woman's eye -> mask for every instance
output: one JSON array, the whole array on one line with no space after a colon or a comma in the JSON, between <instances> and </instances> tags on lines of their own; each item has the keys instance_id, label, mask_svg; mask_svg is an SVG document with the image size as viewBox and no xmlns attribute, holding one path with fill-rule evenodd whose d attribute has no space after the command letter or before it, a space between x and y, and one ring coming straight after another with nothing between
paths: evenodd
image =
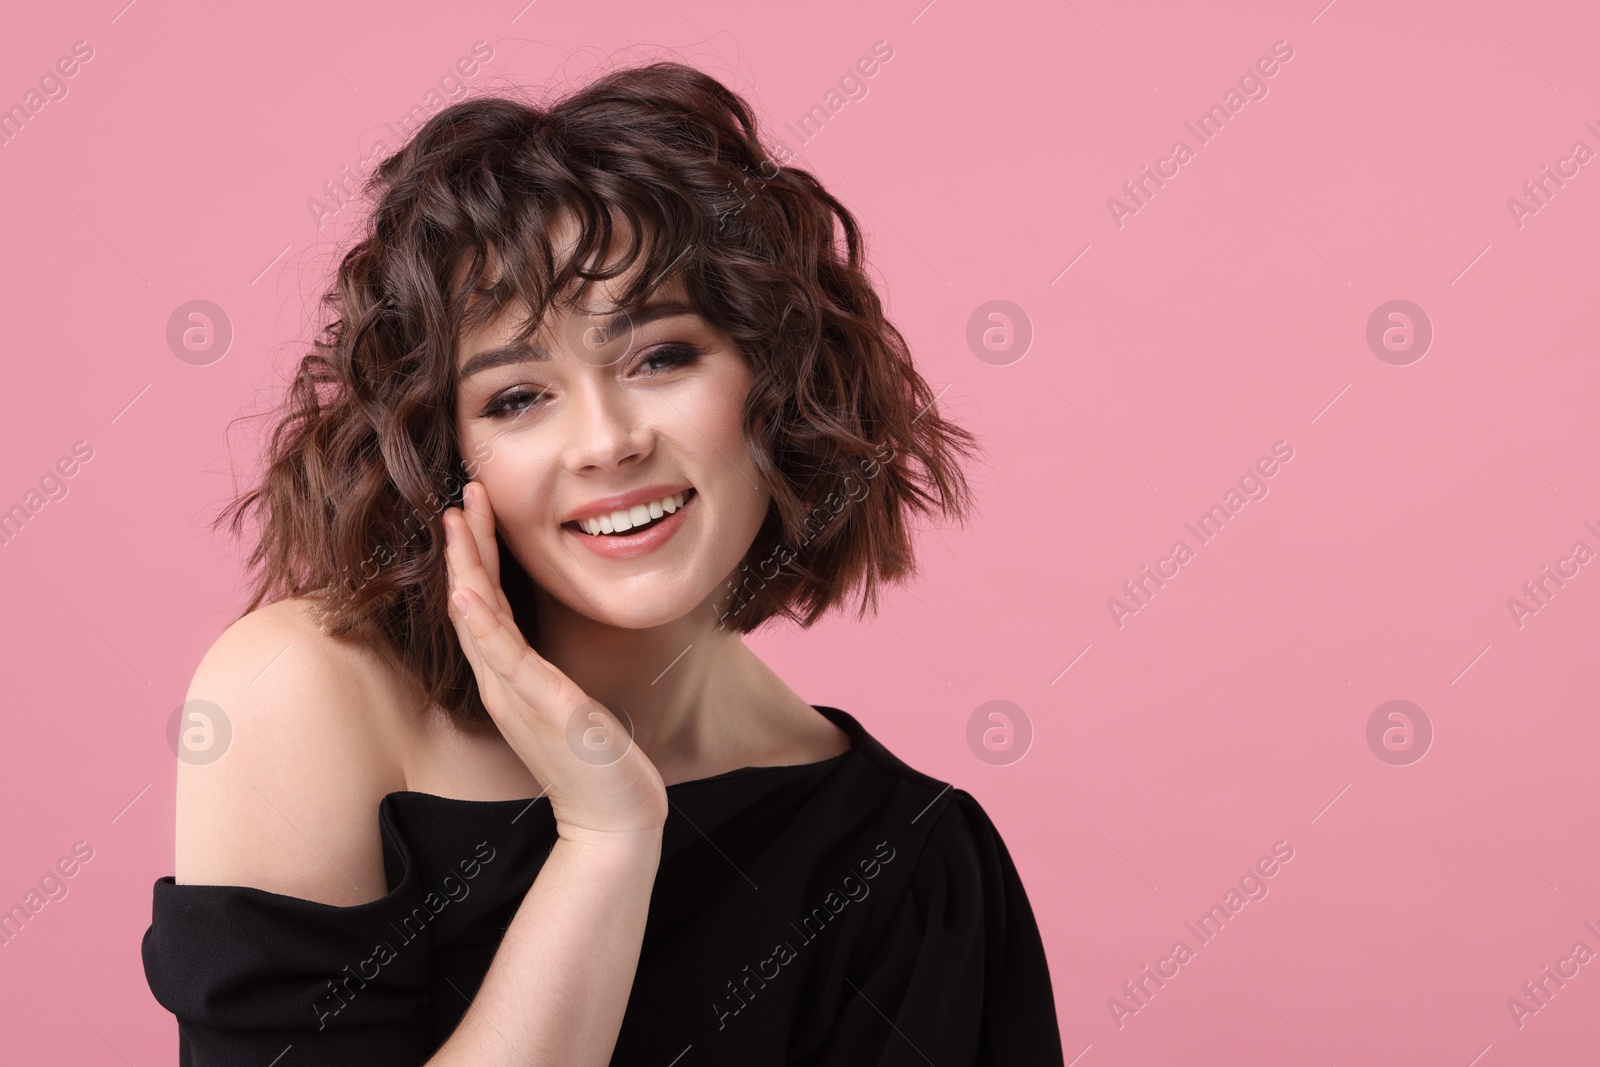
<instances>
[{"instance_id":1,"label":"woman's eye","mask_svg":"<svg viewBox=\"0 0 1600 1067\"><path fill-rule=\"evenodd\" d=\"M519 415L527 411L543 394L522 389L517 389L501 395L493 400L482 412L482 416L495 419L503 419Z\"/></svg>"},{"instance_id":2,"label":"woman's eye","mask_svg":"<svg viewBox=\"0 0 1600 1067\"><path fill-rule=\"evenodd\" d=\"M658 348L641 360L640 366L650 370L659 371L693 363L702 355L697 348L681 344L669 344Z\"/></svg>"},{"instance_id":3,"label":"woman's eye","mask_svg":"<svg viewBox=\"0 0 1600 1067\"><path fill-rule=\"evenodd\" d=\"M514 389L493 399L480 413L480 417L502 420L518 417L531 409L545 394L541 391L537 392L524 389ZM698 349L685 344L668 344L654 350L640 360L639 368L651 373L659 373L696 362L702 354Z\"/></svg>"}]
</instances>

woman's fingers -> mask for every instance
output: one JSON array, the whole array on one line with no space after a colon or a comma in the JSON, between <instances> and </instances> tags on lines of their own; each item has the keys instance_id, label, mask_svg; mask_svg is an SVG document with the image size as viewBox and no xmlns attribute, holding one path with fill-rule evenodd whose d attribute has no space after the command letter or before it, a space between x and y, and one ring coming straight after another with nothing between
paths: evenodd
<instances>
[{"instance_id":1,"label":"woman's fingers","mask_svg":"<svg viewBox=\"0 0 1600 1067\"><path fill-rule=\"evenodd\" d=\"M582 696L575 685L528 646L521 634L510 621L502 618L497 608L471 587L460 585L452 595L455 610L462 613L462 620L470 635L483 665L503 684L535 709L565 710L564 704ZM480 677L480 686L490 680Z\"/></svg>"},{"instance_id":2,"label":"woman's fingers","mask_svg":"<svg viewBox=\"0 0 1600 1067\"><path fill-rule=\"evenodd\" d=\"M449 612L488 707L495 702L487 698L492 691L516 691L520 684L522 697L538 707L565 694L561 676L527 645L497 579L498 547L494 538L493 517L482 486L471 482L463 493L466 509L447 508L442 518L447 533L446 556L452 600ZM470 592L466 613L455 594Z\"/></svg>"},{"instance_id":3,"label":"woman's fingers","mask_svg":"<svg viewBox=\"0 0 1600 1067\"><path fill-rule=\"evenodd\" d=\"M488 670L481 657L475 640L459 605L455 602L454 593L460 586L457 580L452 552L448 547L446 553L447 573L447 596L451 597L447 605L447 615L455 627L459 644L475 676L481 683L488 675ZM444 520L447 531L452 539L458 535L452 527L448 514Z\"/></svg>"},{"instance_id":4,"label":"woman's fingers","mask_svg":"<svg viewBox=\"0 0 1600 1067\"><path fill-rule=\"evenodd\" d=\"M479 538L462 509L450 508L443 513L442 521L446 528L447 542L445 551L452 590L464 586L473 588L484 600L497 604L502 600L497 581L484 565ZM494 557L492 532L490 536L491 556Z\"/></svg>"},{"instance_id":5,"label":"woman's fingers","mask_svg":"<svg viewBox=\"0 0 1600 1067\"><path fill-rule=\"evenodd\" d=\"M463 489L463 514L472 533L478 558L493 587L499 590L500 572L493 511L484 488L478 482L469 482Z\"/></svg>"}]
</instances>

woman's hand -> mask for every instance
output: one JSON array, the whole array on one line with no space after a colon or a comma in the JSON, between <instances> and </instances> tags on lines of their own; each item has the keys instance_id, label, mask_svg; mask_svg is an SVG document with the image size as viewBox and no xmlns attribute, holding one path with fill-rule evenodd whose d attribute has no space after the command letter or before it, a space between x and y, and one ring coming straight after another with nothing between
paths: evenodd
<instances>
[{"instance_id":1,"label":"woman's hand","mask_svg":"<svg viewBox=\"0 0 1600 1067\"><path fill-rule=\"evenodd\" d=\"M608 840L611 836L659 832L666 819L668 803L661 775L614 715L528 645L515 623L501 585L493 515L483 485L472 481L463 490L464 509L447 508L443 515L452 604L449 612L461 644L475 674L481 698L501 733L546 792L561 836L571 839Z\"/></svg>"}]
</instances>

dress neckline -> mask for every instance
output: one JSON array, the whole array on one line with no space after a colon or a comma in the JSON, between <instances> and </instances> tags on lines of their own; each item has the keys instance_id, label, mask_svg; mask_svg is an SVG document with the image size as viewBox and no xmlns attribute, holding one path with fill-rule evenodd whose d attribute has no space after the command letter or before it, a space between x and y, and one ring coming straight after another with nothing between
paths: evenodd
<instances>
[{"instance_id":1,"label":"dress neckline","mask_svg":"<svg viewBox=\"0 0 1600 1067\"><path fill-rule=\"evenodd\" d=\"M797 773L822 771L856 756L868 756L868 750L877 748L876 743L853 716L839 708L812 704L813 708L826 717L849 736L851 744L844 752L816 761L794 764L751 765L704 777L671 783L665 786L669 794L704 785L755 775L774 775L783 772ZM405 789L387 792L379 802L395 798L424 798L429 802L468 806L527 805L544 798L542 793L538 796L489 800L448 797L425 791Z\"/></svg>"}]
</instances>

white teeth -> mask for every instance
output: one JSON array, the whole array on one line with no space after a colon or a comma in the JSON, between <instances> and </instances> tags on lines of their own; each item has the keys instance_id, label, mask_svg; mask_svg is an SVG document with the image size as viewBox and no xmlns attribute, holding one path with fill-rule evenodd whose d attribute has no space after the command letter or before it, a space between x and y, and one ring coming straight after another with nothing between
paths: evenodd
<instances>
[{"instance_id":1,"label":"white teeth","mask_svg":"<svg viewBox=\"0 0 1600 1067\"><path fill-rule=\"evenodd\" d=\"M626 509L620 509L593 518L578 520L579 527L591 535L621 533L634 527L643 525L665 514L670 514L682 507L685 501L685 494L680 492Z\"/></svg>"}]
</instances>

